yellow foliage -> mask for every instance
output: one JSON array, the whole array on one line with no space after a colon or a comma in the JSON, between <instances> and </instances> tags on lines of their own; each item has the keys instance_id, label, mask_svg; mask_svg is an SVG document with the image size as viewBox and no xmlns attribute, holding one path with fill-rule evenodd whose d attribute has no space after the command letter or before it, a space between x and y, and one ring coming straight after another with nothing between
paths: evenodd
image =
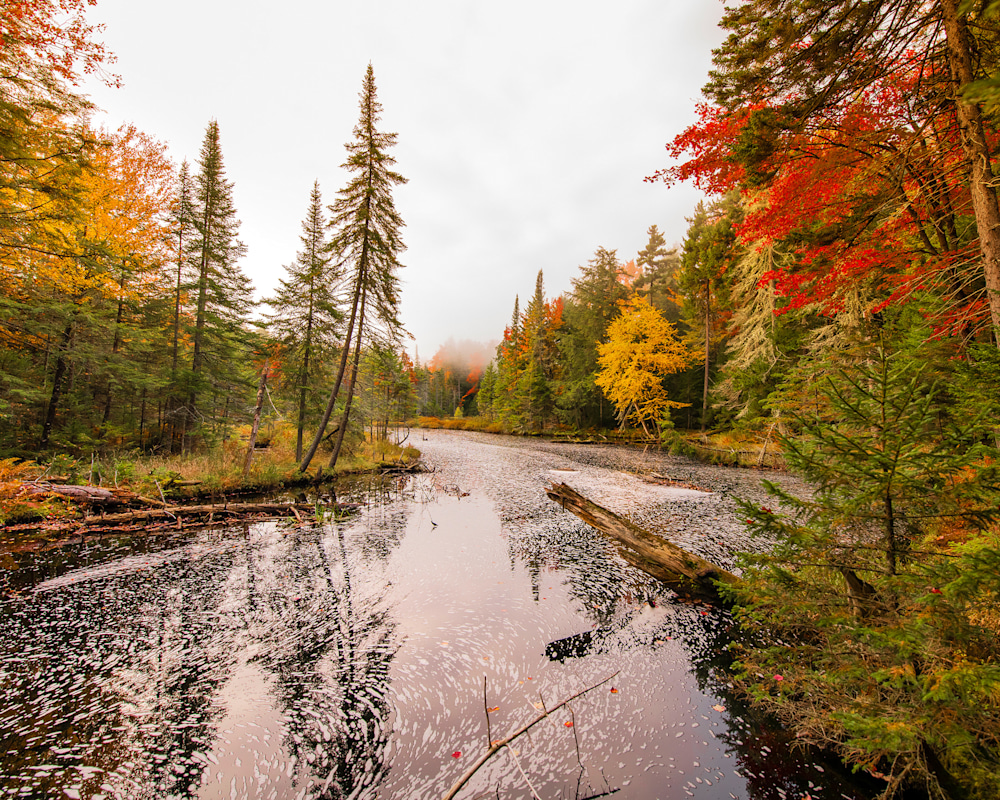
<instances>
[{"instance_id":1,"label":"yellow foliage","mask_svg":"<svg viewBox=\"0 0 1000 800\"><path fill-rule=\"evenodd\" d=\"M608 328L608 342L598 345L600 371L594 380L616 407L618 419L624 425L631 420L638 423L649 433L645 423L664 418L669 409L687 405L669 399L662 382L665 377L686 368L697 360L697 355L679 340L673 325L644 298L636 298L620 305L622 313L612 321Z\"/></svg>"}]
</instances>

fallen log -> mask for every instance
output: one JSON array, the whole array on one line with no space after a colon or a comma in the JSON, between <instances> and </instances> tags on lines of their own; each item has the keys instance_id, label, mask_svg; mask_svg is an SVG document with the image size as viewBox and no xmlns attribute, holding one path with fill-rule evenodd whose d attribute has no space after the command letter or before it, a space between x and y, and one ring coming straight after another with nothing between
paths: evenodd
<instances>
[{"instance_id":1,"label":"fallen log","mask_svg":"<svg viewBox=\"0 0 1000 800\"><path fill-rule=\"evenodd\" d=\"M59 484L39 482L35 483L24 484L26 491L31 494L54 494L80 504L105 507L136 505L155 506L162 507L167 505L160 501L145 497L124 489L110 489L102 487L68 484Z\"/></svg>"},{"instance_id":2,"label":"fallen log","mask_svg":"<svg viewBox=\"0 0 1000 800\"><path fill-rule=\"evenodd\" d=\"M679 594L719 601L719 584L734 584L740 581L736 575L662 538L647 531L588 499L564 483L550 485L545 491L548 497L618 543L620 555L629 563L663 582Z\"/></svg>"},{"instance_id":3,"label":"fallen log","mask_svg":"<svg viewBox=\"0 0 1000 800\"><path fill-rule=\"evenodd\" d=\"M223 515L238 516L249 514L268 514L282 516L293 516L298 511L314 512L315 506L308 503L228 503L205 505L180 505L146 509L87 517L83 520L76 520L75 525L112 525L140 521L150 521L195 516Z\"/></svg>"}]
</instances>

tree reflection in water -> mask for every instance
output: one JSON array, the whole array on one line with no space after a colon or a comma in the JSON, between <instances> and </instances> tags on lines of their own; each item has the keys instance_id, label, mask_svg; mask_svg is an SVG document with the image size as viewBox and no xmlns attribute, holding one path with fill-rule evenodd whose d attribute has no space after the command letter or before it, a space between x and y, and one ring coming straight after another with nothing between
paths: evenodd
<instances>
[{"instance_id":1,"label":"tree reflection in water","mask_svg":"<svg viewBox=\"0 0 1000 800\"><path fill-rule=\"evenodd\" d=\"M333 527L301 529L289 534L291 553L284 554L275 575L276 581L266 600L274 617L261 638L261 664L276 676L276 695L287 721L285 747L297 763L296 782L304 791L297 796L313 798L373 797L387 769L391 710L387 699L389 667L397 648L395 626L382 594L374 595L352 584L352 571L365 563L349 558L342 524ZM390 549L378 553L384 559Z\"/></svg>"},{"instance_id":2,"label":"tree reflection in water","mask_svg":"<svg viewBox=\"0 0 1000 800\"><path fill-rule=\"evenodd\" d=\"M228 573L234 564L233 548L223 542L241 531L210 532L195 548L130 556L113 564L53 578L40 584L30 602L9 600L0 610L3 622L0 656L4 713L0 718L0 752L3 756L0 796L38 797L81 796L128 787L133 797L189 797L199 786L207 762L203 755L214 739L218 710L213 700L232 663L232 655L219 635L221 588L205 577Z\"/></svg>"},{"instance_id":3,"label":"tree reflection in water","mask_svg":"<svg viewBox=\"0 0 1000 800\"><path fill-rule=\"evenodd\" d=\"M726 653L733 622L724 611L683 603L621 560L606 541L544 498L544 474L577 451L521 441L506 446L443 434L422 442L439 471L404 482L337 488L339 499L362 505L354 519L316 524L270 523L195 532L173 540L134 538L123 551L101 553L91 543L50 552L0 578L0 797L193 798L219 800L229 797L433 800L444 792L485 746L487 717L500 736L537 715L537 703L561 698L620 669L614 691L596 691L576 705L573 732L556 718L521 740L519 761L543 797L621 789L621 797L668 800L737 796L749 800L870 798L876 794L855 780L842 784L832 762L791 751L785 733L745 708L728 687ZM641 511L648 489L600 465L604 450L580 452L580 479L629 491L629 503ZM501 785L501 797L529 796L517 769L505 753L482 769L468 796ZM483 676L488 676L489 718L484 708ZM711 505L714 520L726 513L722 502ZM587 774L578 773L577 736Z\"/></svg>"}]
</instances>

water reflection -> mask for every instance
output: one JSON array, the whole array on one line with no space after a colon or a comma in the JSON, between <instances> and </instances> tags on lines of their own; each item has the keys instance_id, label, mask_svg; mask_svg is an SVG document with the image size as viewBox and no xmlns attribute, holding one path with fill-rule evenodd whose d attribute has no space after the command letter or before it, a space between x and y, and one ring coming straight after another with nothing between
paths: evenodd
<instances>
[{"instance_id":1,"label":"water reflection","mask_svg":"<svg viewBox=\"0 0 1000 800\"><path fill-rule=\"evenodd\" d=\"M352 562L348 556L343 526L337 524L333 536L319 528L295 532L279 562L257 567L257 574L279 569L266 600L269 618L256 635L261 647L260 664L276 677L276 702L286 715L284 745L296 770L297 798L369 797L384 775L391 727L388 694L388 669L397 648L395 624L383 599L352 587ZM391 547L368 548L360 541L358 547L371 557L387 558Z\"/></svg>"},{"instance_id":2,"label":"water reflection","mask_svg":"<svg viewBox=\"0 0 1000 800\"><path fill-rule=\"evenodd\" d=\"M613 684L574 702L573 713L548 722L519 741L517 765L504 753L483 769L462 797L530 798L521 767L542 797L588 797L618 789L617 797L648 799L865 800L877 793L814 755L790 753L787 735L744 707L728 685L726 651L733 622L723 610L682 601L630 567L595 533L545 500L539 476L570 459L561 453L444 437L422 442L438 473L337 487L338 499L359 505L353 518L312 523L267 523L205 531L167 539L117 539L13 557L17 566L0 572L0 775L0 797L159 798L337 798L421 800L440 797L482 750L488 738L506 734L537 714L537 709L620 670ZM576 462L578 480L618 482L638 499L643 491L595 462Z\"/></svg>"}]
</instances>

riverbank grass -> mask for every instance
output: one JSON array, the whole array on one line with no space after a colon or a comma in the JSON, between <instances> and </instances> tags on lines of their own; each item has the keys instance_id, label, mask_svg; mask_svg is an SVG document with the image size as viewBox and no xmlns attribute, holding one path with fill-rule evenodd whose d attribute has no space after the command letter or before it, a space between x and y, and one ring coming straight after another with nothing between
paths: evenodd
<instances>
[{"instance_id":1,"label":"riverbank grass","mask_svg":"<svg viewBox=\"0 0 1000 800\"><path fill-rule=\"evenodd\" d=\"M295 429L286 425L274 425L259 436L258 443L267 445L255 450L249 471L243 475L250 429L236 431L235 436L208 451L181 455L152 455L133 452L113 452L85 459L56 455L47 464L11 459L0 461L0 526L22 523L74 514L76 506L63 499L32 493L31 484L40 481L98 486L127 490L152 499L189 499L214 496L263 493L316 481L322 467L324 480L343 475L379 471L389 465L411 466L419 460L420 452L416 448L380 440L357 439L331 472L326 467L329 451L320 450L306 474L299 471L299 463L295 456Z\"/></svg>"}]
</instances>

